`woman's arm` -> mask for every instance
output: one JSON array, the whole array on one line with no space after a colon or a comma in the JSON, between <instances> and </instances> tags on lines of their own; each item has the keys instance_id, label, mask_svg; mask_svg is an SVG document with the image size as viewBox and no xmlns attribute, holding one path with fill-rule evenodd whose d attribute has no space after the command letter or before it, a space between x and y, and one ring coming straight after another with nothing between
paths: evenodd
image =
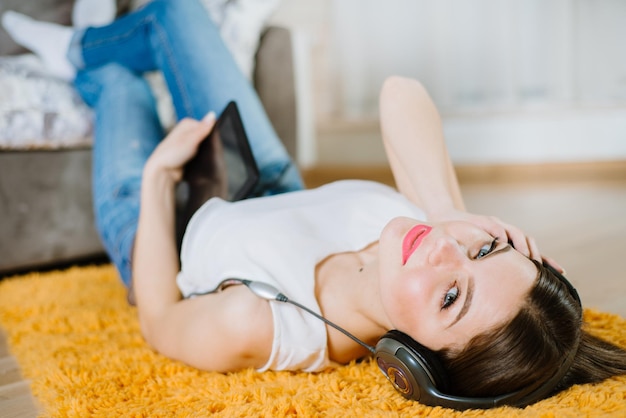
<instances>
[{"instance_id":1,"label":"woman's arm","mask_svg":"<svg viewBox=\"0 0 626 418\"><path fill-rule=\"evenodd\" d=\"M267 302L256 297L243 287L230 288L222 292L192 299L182 300L175 280L179 270L179 260L175 236L175 186L182 177L184 164L194 155L200 143L212 129L216 118L211 114L202 121L187 119L181 121L153 152L144 169L142 182L140 215L133 256L133 283L141 328L146 341L162 354L202 369L221 371L235 370L246 367L260 367L265 363L270 353L273 333L270 306Z\"/></svg>"},{"instance_id":2,"label":"woman's arm","mask_svg":"<svg viewBox=\"0 0 626 418\"><path fill-rule=\"evenodd\" d=\"M391 77L385 82L381 92L380 103L380 116L383 141L398 189L431 217L437 214L451 210L465 210L458 182L444 141L441 121L438 111L423 86L416 80L399 77Z\"/></svg>"},{"instance_id":3,"label":"woman's arm","mask_svg":"<svg viewBox=\"0 0 626 418\"><path fill-rule=\"evenodd\" d=\"M167 307L180 300L180 295L174 279L179 271L179 265L175 234L175 186L182 179L183 166L195 153L200 142L210 131L214 122L214 116L210 120L205 122L183 119L161 143L155 150L144 167L141 192L141 206L133 256L133 284L141 319L157 316Z\"/></svg>"},{"instance_id":4,"label":"woman's arm","mask_svg":"<svg viewBox=\"0 0 626 418\"><path fill-rule=\"evenodd\" d=\"M417 80L395 76L385 80L380 97L380 117L383 141L397 186L400 192L425 211L429 219L434 221L455 220L464 220L477 224L494 236L505 242L510 240L518 251L537 260L541 259L539 251L533 239L525 235L521 230L494 217L474 215L466 212L456 175L446 147L439 113L427 92Z\"/></svg>"}]
</instances>

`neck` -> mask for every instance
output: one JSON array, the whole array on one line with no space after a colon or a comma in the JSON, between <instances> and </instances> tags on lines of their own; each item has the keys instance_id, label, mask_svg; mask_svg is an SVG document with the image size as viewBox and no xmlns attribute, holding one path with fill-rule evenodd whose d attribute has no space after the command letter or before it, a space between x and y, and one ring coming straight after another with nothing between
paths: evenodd
<instances>
[{"instance_id":1,"label":"neck","mask_svg":"<svg viewBox=\"0 0 626 418\"><path fill-rule=\"evenodd\" d=\"M361 251L358 255L362 263L358 270L354 274L354 283L355 287L360 284L362 291L355 293L354 309L370 322L372 326L373 338L378 339L385 332L393 328L392 325L384 311L380 295L380 275L378 253L378 243Z\"/></svg>"},{"instance_id":2,"label":"neck","mask_svg":"<svg viewBox=\"0 0 626 418\"><path fill-rule=\"evenodd\" d=\"M319 264L317 273L318 297L324 316L331 321L336 323L370 345L375 345L378 340L391 326L384 312L380 298L378 264L378 244L374 243L357 252L336 254ZM362 348L336 331L329 329L329 347L331 351L331 355L336 361L349 360L358 357Z\"/></svg>"}]
</instances>

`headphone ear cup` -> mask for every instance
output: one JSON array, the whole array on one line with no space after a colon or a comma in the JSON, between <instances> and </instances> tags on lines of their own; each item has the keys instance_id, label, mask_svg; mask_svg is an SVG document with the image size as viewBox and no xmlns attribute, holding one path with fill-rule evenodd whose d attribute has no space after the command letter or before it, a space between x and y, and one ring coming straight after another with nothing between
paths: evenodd
<instances>
[{"instance_id":1,"label":"headphone ear cup","mask_svg":"<svg viewBox=\"0 0 626 418\"><path fill-rule=\"evenodd\" d=\"M418 343L407 335L397 330L391 330L380 339L375 349L375 358L380 369L400 393L407 398L429 404L434 393L446 393L449 386L447 374L438 357L433 351Z\"/></svg>"}]
</instances>

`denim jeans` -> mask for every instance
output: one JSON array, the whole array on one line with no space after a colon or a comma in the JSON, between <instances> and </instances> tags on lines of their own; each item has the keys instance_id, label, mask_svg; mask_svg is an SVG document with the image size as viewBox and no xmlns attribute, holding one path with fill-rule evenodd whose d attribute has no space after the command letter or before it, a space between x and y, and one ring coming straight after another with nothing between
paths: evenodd
<instances>
[{"instance_id":1,"label":"denim jeans","mask_svg":"<svg viewBox=\"0 0 626 418\"><path fill-rule=\"evenodd\" d=\"M303 185L300 175L275 132L254 89L239 69L222 40L217 29L205 10L197 0L155 0L136 11L120 18L108 26L89 28L76 33L67 56L78 69L75 85L82 98L95 112L93 159L93 179L94 201L97 228L106 249L126 285L131 283L131 255L138 221L142 170L147 159L164 135L158 116L154 97L142 73L160 69L169 88L178 119L189 117L199 119L212 110L219 114L231 99L237 102L261 175L256 195L268 195L301 189Z\"/></svg>"}]
</instances>

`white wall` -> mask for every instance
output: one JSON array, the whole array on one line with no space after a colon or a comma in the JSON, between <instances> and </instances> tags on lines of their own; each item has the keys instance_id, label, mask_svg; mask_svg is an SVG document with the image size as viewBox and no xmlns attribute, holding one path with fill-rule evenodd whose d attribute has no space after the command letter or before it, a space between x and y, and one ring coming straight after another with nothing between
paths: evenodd
<instances>
[{"instance_id":1,"label":"white wall","mask_svg":"<svg viewBox=\"0 0 626 418\"><path fill-rule=\"evenodd\" d=\"M391 74L401 74L418 78L426 85L443 114L444 127L453 160L465 163L566 161L626 159L626 24L626 0L283 0L273 22L292 27L304 41L301 47L310 58L311 113L317 127L323 126L326 131L338 122L369 123L376 118L378 90L384 78ZM315 151L309 140L302 157L307 165L315 163Z\"/></svg>"},{"instance_id":2,"label":"white wall","mask_svg":"<svg viewBox=\"0 0 626 418\"><path fill-rule=\"evenodd\" d=\"M460 164L568 162L626 160L626 107L596 107L582 108L548 108L541 110L527 111L455 114L450 114L443 118L444 131L453 161Z\"/></svg>"}]
</instances>

